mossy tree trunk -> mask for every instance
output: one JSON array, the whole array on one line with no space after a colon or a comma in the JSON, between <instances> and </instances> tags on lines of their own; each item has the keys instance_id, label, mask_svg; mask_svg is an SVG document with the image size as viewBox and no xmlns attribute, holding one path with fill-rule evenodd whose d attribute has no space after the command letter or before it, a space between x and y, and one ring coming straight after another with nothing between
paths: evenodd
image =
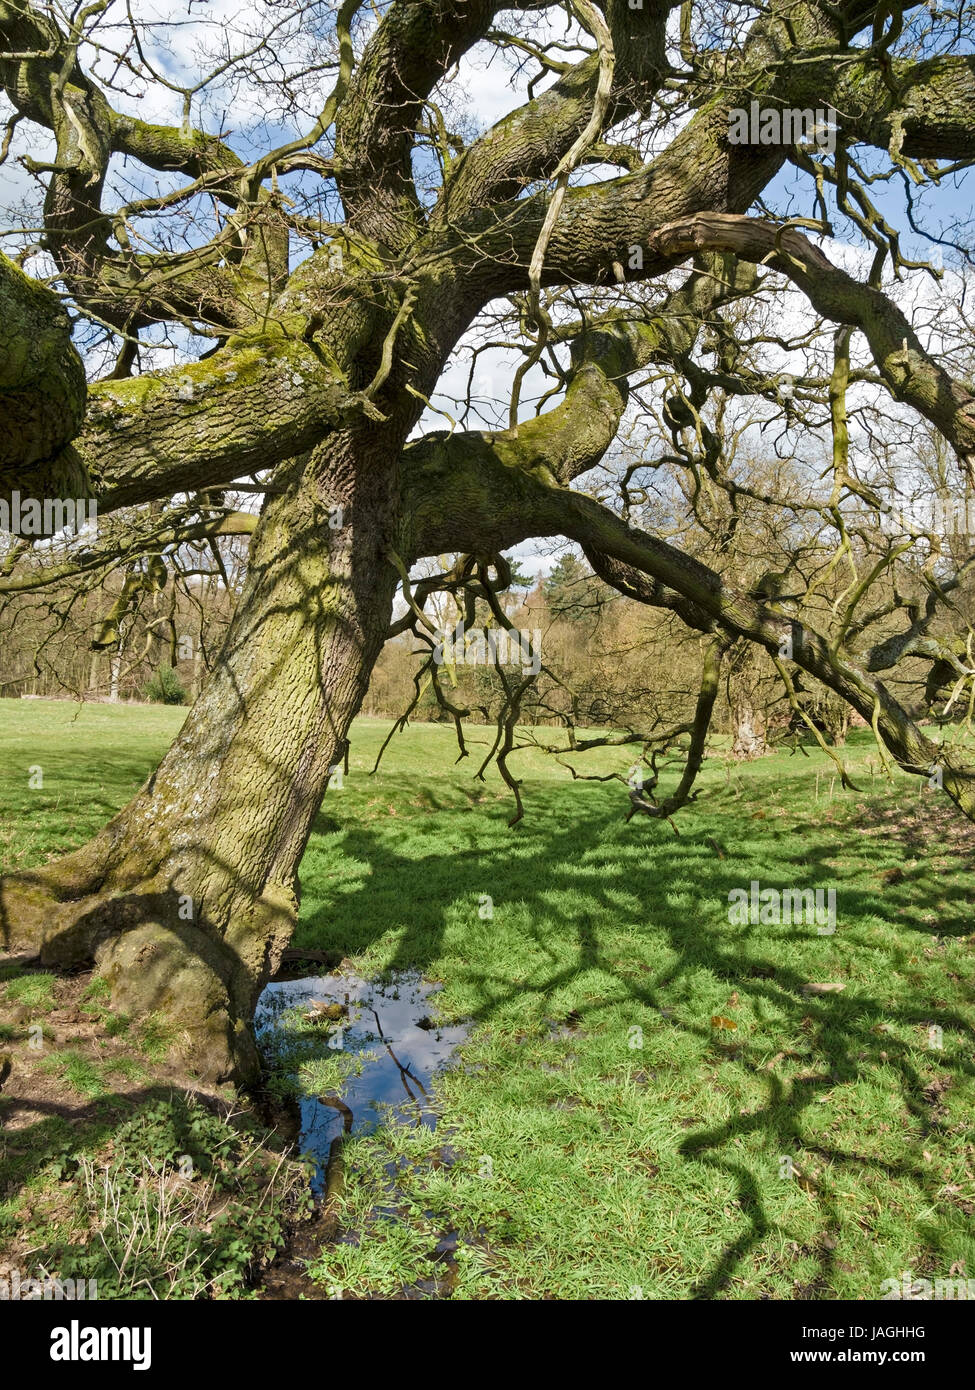
<instances>
[{"instance_id":1,"label":"mossy tree trunk","mask_svg":"<svg viewBox=\"0 0 975 1390\"><path fill-rule=\"evenodd\" d=\"M217 665L169 752L132 802L86 847L49 867L2 880L2 918L7 948L36 951L48 965L77 966L93 961L112 987L112 1008L136 1015L154 1011L191 1036L194 1063L211 1079L254 1080L259 1065L249 1025L258 994L275 969L296 923L299 899L297 870L333 767L341 760L349 728L388 628L397 572L385 559L385 529L395 486L395 473L363 432L334 435L320 450L286 468L283 491L270 498L253 540L247 583Z\"/></svg>"}]
</instances>

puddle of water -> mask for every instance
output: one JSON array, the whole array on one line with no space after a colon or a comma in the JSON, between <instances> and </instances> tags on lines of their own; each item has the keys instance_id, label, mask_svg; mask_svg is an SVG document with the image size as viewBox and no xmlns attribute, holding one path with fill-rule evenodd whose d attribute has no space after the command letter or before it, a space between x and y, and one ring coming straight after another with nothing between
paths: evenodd
<instances>
[{"instance_id":1,"label":"puddle of water","mask_svg":"<svg viewBox=\"0 0 975 1390\"><path fill-rule=\"evenodd\" d=\"M268 983L258 1002L254 1025L259 1039L269 1041L285 1012L299 1007L302 1014L322 1022L321 1045L312 1039L311 1049L323 1058L342 1053L353 1060L358 1073L344 1078L338 1091L326 1093L339 1102L338 1106L313 1093L300 1096L301 1128L299 1150L312 1156L316 1165L311 1184L316 1196L322 1192L331 1143L344 1132L363 1134L388 1121L390 1105L394 1121L437 1127L430 1091L433 1076L450 1061L452 1053L468 1034L468 1024L437 1025L430 1016L436 1011L430 1000L440 987L423 981L419 973L400 974L387 984L377 984L349 974L326 975Z\"/></svg>"}]
</instances>

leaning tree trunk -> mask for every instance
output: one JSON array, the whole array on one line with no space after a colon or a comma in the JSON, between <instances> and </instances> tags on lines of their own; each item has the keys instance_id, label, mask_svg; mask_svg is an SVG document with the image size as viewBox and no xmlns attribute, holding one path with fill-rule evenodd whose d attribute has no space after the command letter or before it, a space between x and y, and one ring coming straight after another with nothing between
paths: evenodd
<instances>
[{"instance_id":1,"label":"leaning tree trunk","mask_svg":"<svg viewBox=\"0 0 975 1390\"><path fill-rule=\"evenodd\" d=\"M112 986L112 1008L134 1015L155 1011L192 1038L194 1063L211 1079L254 1080L259 1064L250 1024L258 995L276 966L295 926L298 908L297 870L332 769L337 764L387 631L397 576L384 550L393 501L394 467L364 435L334 435L310 457L293 461L280 481L285 490L269 499L252 543L247 582L217 665L170 750L138 794L90 844L53 865L0 880L0 916L7 950L36 950L45 964L74 966L93 961Z\"/></svg>"}]
</instances>

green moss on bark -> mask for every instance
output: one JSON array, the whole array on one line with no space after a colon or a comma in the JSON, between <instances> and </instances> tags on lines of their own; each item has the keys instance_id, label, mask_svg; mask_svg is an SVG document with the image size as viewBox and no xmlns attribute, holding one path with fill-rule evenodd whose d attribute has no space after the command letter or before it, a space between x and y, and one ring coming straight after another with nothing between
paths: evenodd
<instances>
[{"instance_id":1,"label":"green moss on bark","mask_svg":"<svg viewBox=\"0 0 975 1390\"><path fill-rule=\"evenodd\" d=\"M86 404L86 383L83 363L72 343L69 317L58 296L23 273L14 263L0 253L0 480L28 484L30 466L53 456L76 436L82 426ZM43 486L33 488L33 495L44 494Z\"/></svg>"}]
</instances>

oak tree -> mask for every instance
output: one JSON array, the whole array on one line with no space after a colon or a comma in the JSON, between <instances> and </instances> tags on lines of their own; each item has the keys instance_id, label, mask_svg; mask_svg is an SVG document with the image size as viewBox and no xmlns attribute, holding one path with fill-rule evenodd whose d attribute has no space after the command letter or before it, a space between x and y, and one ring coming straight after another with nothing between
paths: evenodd
<instances>
[{"instance_id":1,"label":"oak tree","mask_svg":"<svg viewBox=\"0 0 975 1390\"><path fill-rule=\"evenodd\" d=\"M1 882L3 945L65 968L96 962L120 1011L158 1011L192 1034L201 1071L248 1081L257 1073L252 1012L296 925L300 858L403 592L417 633L438 582L488 602L504 580L504 551L533 537L573 541L601 582L704 635L684 778L665 802L638 795L634 808L669 815L691 794L727 653L743 642L766 654L788 689L793 673L858 711L899 766L926 778L937 763L946 794L975 818L975 763L927 733L887 678L904 661L937 670L939 688L971 689L971 631L960 603L973 556L924 527L886 526L875 452L865 469L850 438L909 448L918 429L944 446L941 489L967 495L975 453L975 411L963 306L956 323L922 321L898 286L920 271L904 250L885 189L903 188L905 219L975 159L975 75L970 4L914 5L898 0L588 0L503 6L490 0L254 1L236 21L189 6L190 44L136 0L0 0L0 75L8 116L1 155L27 184L0 269L0 498L94 498L98 536L69 538L62 551L35 536L13 537L0 563L0 597L111 575L133 576L126 602L153 590L183 546L249 536L246 580L223 646L174 744L133 800L77 853ZM803 492L764 462L761 483L734 464L726 442L738 407L756 408L805 466ZM731 140L732 116L760 108L828 112L834 140L770 144ZM445 391L497 339L512 368L500 419L479 419L468 394L443 422ZM789 518L788 595L761 585L755 555L736 547L763 507ZM524 99L485 131L463 107L465 62L514 72ZM947 229L954 286L968 286L966 232ZM450 553L463 558L447 573L410 583L418 561ZM683 521L652 487L678 479ZM827 254L842 223L858 255ZM646 411L641 448L620 432ZM149 119L169 99L171 123Z\"/></svg>"}]
</instances>

